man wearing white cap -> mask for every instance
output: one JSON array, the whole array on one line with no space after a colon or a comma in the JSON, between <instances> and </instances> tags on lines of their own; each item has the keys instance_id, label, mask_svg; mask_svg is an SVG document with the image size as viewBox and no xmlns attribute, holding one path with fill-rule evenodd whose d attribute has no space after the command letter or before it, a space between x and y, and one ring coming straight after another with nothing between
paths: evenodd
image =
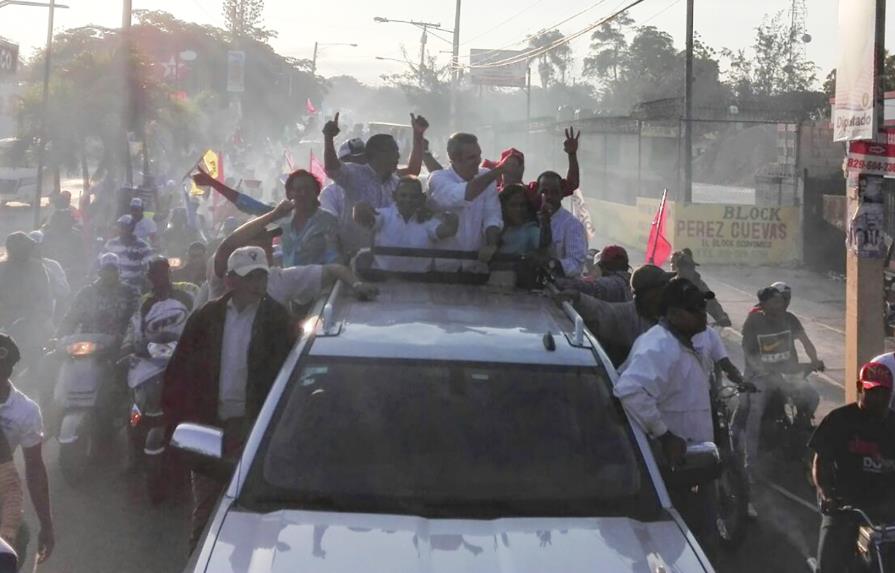
<instances>
[{"instance_id":1,"label":"man wearing white cap","mask_svg":"<svg viewBox=\"0 0 895 573\"><path fill-rule=\"evenodd\" d=\"M37 260L41 261L49 279L50 288L53 299L53 311L54 317L61 317L65 310L69 298L71 294L71 288L64 270L60 263L55 260L47 258L43 256L42 247L44 239L44 233L39 230L35 230L28 233L28 237L35 243L32 253L32 257Z\"/></svg>"},{"instance_id":2,"label":"man wearing white cap","mask_svg":"<svg viewBox=\"0 0 895 573\"><path fill-rule=\"evenodd\" d=\"M193 422L224 428L224 456L237 456L295 339L286 309L267 294L269 266L265 250L257 246L247 246L234 250L228 259L225 281L229 290L224 296L209 302L191 316L186 325L164 377L163 404L167 422L173 427L182 422ZM194 503L190 544L194 547L225 484L194 472L191 477Z\"/></svg>"},{"instance_id":3,"label":"man wearing white cap","mask_svg":"<svg viewBox=\"0 0 895 573\"><path fill-rule=\"evenodd\" d=\"M134 221L134 233L138 238L143 240L155 247L158 243L158 228L155 222L151 219L144 217L144 203L141 198L135 197L130 201L130 214Z\"/></svg>"}]
</instances>

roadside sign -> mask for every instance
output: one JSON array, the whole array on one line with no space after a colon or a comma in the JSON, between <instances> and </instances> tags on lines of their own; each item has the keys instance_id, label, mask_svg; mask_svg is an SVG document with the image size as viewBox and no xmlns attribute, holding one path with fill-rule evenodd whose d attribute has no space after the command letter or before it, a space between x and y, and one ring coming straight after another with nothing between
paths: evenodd
<instances>
[{"instance_id":1,"label":"roadside sign","mask_svg":"<svg viewBox=\"0 0 895 573\"><path fill-rule=\"evenodd\" d=\"M16 73L18 61L19 46L15 44L2 40L0 40L0 75L10 75Z\"/></svg>"},{"instance_id":2,"label":"roadside sign","mask_svg":"<svg viewBox=\"0 0 895 573\"><path fill-rule=\"evenodd\" d=\"M227 91L233 93L241 93L245 91L245 64L246 56L244 51L228 51L227 84Z\"/></svg>"},{"instance_id":3,"label":"roadside sign","mask_svg":"<svg viewBox=\"0 0 895 573\"><path fill-rule=\"evenodd\" d=\"M848 152L844 166L846 171L850 173L857 173L869 175L882 175L888 177L895 177L895 132L886 132L886 143L870 141L853 141L848 144Z\"/></svg>"},{"instance_id":4,"label":"roadside sign","mask_svg":"<svg viewBox=\"0 0 895 573\"><path fill-rule=\"evenodd\" d=\"M839 49L834 107L833 112L834 141L873 140L880 122L882 110L877 110L877 99L882 97L879 77L875 69L876 48L875 39L877 0L850 0L839 2L838 29L838 39Z\"/></svg>"},{"instance_id":5,"label":"roadside sign","mask_svg":"<svg viewBox=\"0 0 895 573\"><path fill-rule=\"evenodd\" d=\"M523 87L527 86L528 60L524 59L504 65L500 63L518 59L525 51L503 50L470 49L470 79L473 84L506 87Z\"/></svg>"}]
</instances>

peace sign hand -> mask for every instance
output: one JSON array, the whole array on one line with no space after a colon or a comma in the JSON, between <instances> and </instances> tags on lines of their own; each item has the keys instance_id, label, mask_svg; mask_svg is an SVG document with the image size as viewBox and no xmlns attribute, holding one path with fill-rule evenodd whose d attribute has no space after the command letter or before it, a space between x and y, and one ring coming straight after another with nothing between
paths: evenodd
<instances>
[{"instance_id":1,"label":"peace sign hand","mask_svg":"<svg viewBox=\"0 0 895 573\"><path fill-rule=\"evenodd\" d=\"M576 135L575 131L573 126L565 130L565 140L563 146L565 152L570 155L576 154L578 150L580 131L579 129Z\"/></svg>"},{"instance_id":2,"label":"peace sign hand","mask_svg":"<svg viewBox=\"0 0 895 573\"><path fill-rule=\"evenodd\" d=\"M339 122L339 112L337 112L332 120L326 122L323 128L322 132L326 138L334 138L340 133Z\"/></svg>"}]
</instances>

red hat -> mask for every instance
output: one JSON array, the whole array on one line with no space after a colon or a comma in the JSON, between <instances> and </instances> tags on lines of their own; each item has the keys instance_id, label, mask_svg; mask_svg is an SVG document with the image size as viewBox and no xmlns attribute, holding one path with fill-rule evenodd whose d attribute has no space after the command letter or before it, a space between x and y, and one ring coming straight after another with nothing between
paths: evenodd
<instances>
[{"instance_id":1,"label":"red hat","mask_svg":"<svg viewBox=\"0 0 895 573\"><path fill-rule=\"evenodd\" d=\"M860 369L859 380L866 391L874 388L881 387L892 390L893 386L893 376L891 370L884 364L877 362L869 362Z\"/></svg>"},{"instance_id":2,"label":"red hat","mask_svg":"<svg viewBox=\"0 0 895 573\"><path fill-rule=\"evenodd\" d=\"M509 148L504 150L503 150L498 161L487 160L483 161L482 166L488 169L493 169L502 164L510 157L516 157L524 164L524 154L520 151L514 148Z\"/></svg>"},{"instance_id":3,"label":"red hat","mask_svg":"<svg viewBox=\"0 0 895 573\"><path fill-rule=\"evenodd\" d=\"M603 247L599 254L599 262L608 265L616 264L621 267L628 267L629 263L628 255L625 249L618 245L610 245Z\"/></svg>"}]
</instances>

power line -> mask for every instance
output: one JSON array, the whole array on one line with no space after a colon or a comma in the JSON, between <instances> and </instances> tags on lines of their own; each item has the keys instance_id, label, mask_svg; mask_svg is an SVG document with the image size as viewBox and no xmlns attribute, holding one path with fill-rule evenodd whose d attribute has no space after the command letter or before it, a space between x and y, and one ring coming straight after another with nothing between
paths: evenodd
<instances>
[{"instance_id":1,"label":"power line","mask_svg":"<svg viewBox=\"0 0 895 573\"><path fill-rule=\"evenodd\" d=\"M478 39L487 35L515 19L539 4L543 3L546 0L538 0L526 7L482 33L477 35L462 43L459 45L464 46Z\"/></svg>"},{"instance_id":2,"label":"power line","mask_svg":"<svg viewBox=\"0 0 895 573\"><path fill-rule=\"evenodd\" d=\"M663 9L653 15L646 20L640 25L644 26L666 12L673 7L681 2L681 0L674 0L670 4Z\"/></svg>"},{"instance_id":3,"label":"power line","mask_svg":"<svg viewBox=\"0 0 895 573\"><path fill-rule=\"evenodd\" d=\"M466 65L461 67L471 68L486 69L506 66L534 59L576 39L604 24L611 21L630 9L644 2L646 0L634 0L623 8L606 17L601 19L570 35L565 36L546 46L529 50L518 55L493 63L478 65Z\"/></svg>"},{"instance_id":4,"label":"power line","mask_svg":"<svg viewBox=\"0 0 895 573\"><path fill-rule=\"evenodd\" d=\"M542 28L534 33L538 33L550 31L578 17L604 3L607 0L598 0L597 2L567 18L551 26ZM524 42L530 38L533 34L533 30L530 30L523 39L514 41L497 48L485 51L477 55L482 56L497 52ZM471 57L467 55L462 57L467 59Z\"/></svg>"}]
</instances>

